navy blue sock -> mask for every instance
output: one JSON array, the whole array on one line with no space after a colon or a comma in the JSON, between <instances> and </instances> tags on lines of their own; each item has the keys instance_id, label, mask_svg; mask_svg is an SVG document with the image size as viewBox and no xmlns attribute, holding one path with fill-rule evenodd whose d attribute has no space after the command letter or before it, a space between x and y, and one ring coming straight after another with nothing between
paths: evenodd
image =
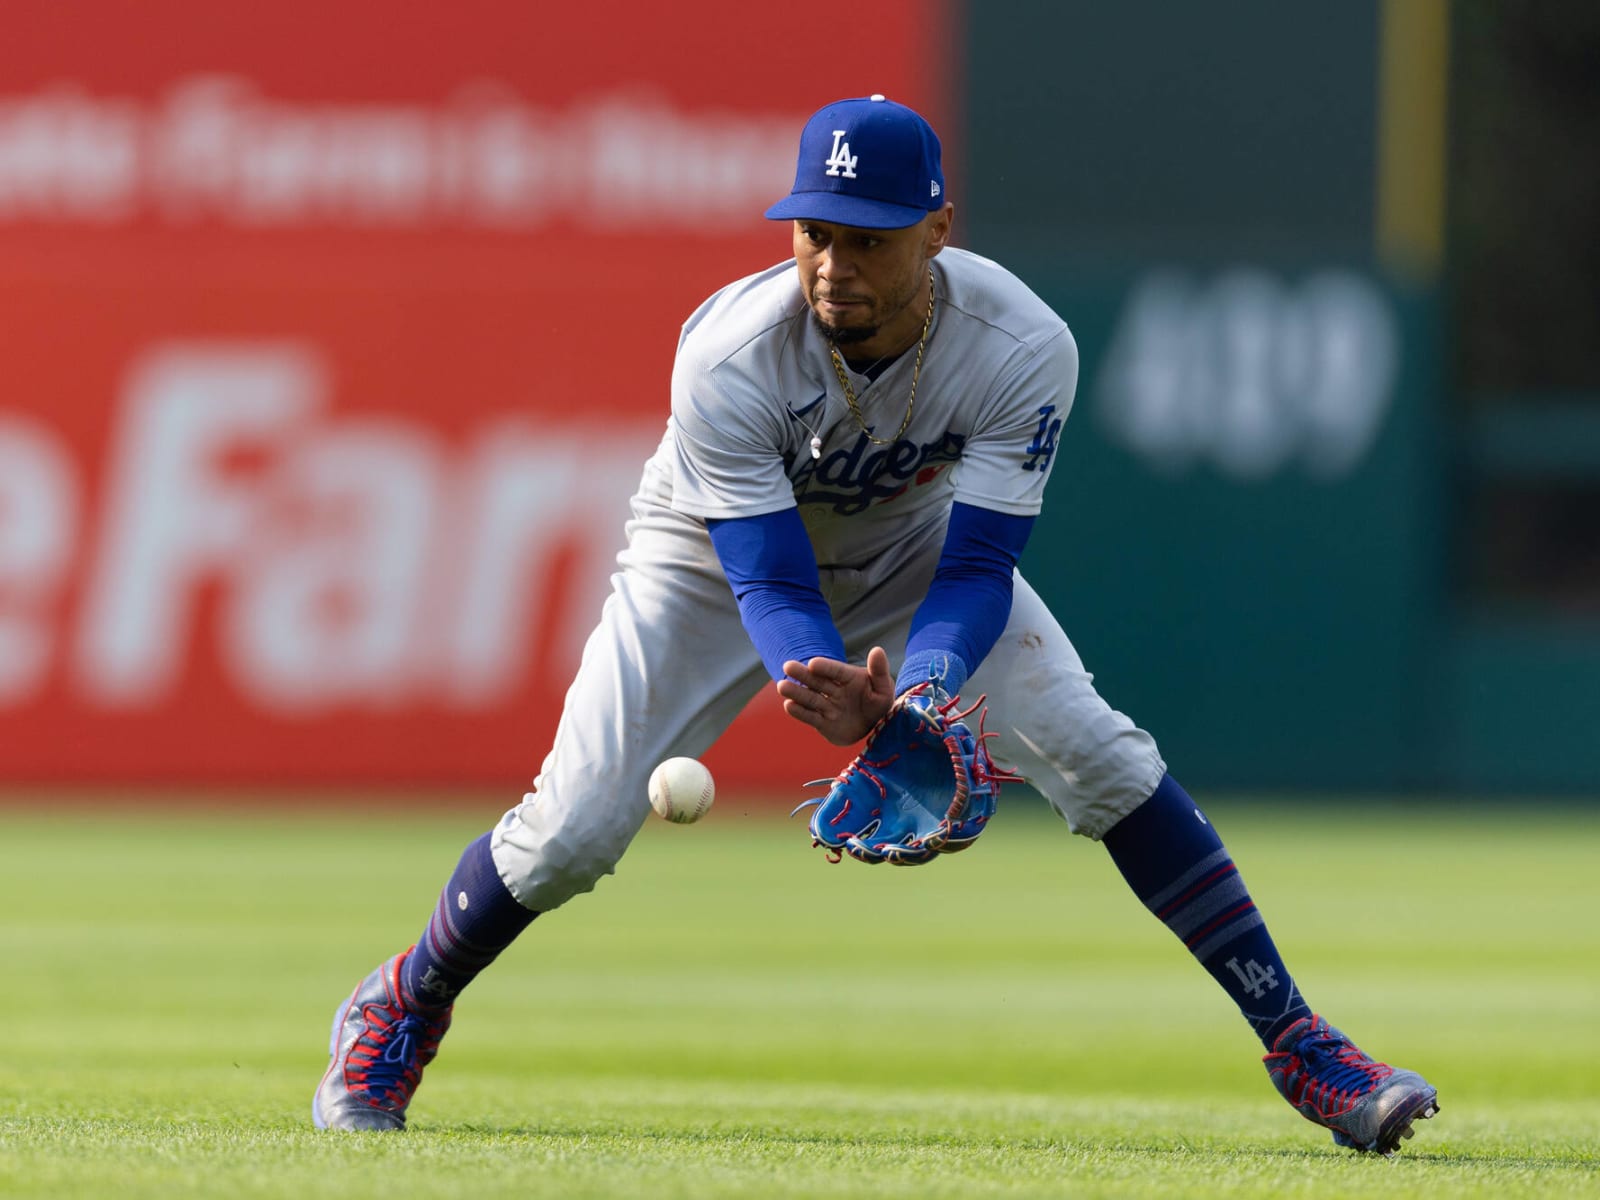
<instances>
[{"instance_id":1,"label":"navy blue sock","mask_svg":"<svg viewBox=\"0 0 1600 1200\"><path fill-rule=\"evenodd\" d=\"M421 1011L439 1012L451 1006L459 992L504 950L538 914L522 906L505 887L494 864L490 850L492 834L486 833L467 847L443 892L433 915L418 942L405 961L401 982L408 1006Z\"/></svg>"},{"instance_id":2,"label":"navy blue sock","mask_svg":"<svg viewBox=\"0 0 1600 1200\"><path fill-rule=\"evenodd\" d=\"M1269 1052L1282 1030L1311 1013L1288 972L1226 848L1204 814L1170 775L1165 775L1150 799L1115 825L1102 840L1128 884L1149 909L1171 929L1232 998Z\"/></svg>"}]
</instances>

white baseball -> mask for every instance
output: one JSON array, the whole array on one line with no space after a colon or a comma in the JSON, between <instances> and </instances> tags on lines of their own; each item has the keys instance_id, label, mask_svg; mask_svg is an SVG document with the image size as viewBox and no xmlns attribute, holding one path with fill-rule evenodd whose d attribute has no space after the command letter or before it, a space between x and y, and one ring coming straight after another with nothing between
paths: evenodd
<instances>
[{"instance_id":1,"label":"white baseball","mask_svg":"<svg viewBox=\"0 0 1600 1200\"><path fill-rule=\"evenodd\" d=\"M714 797L714 783L710 772L702 763L692 757L674 757L661 762L651 774L648 785L649 802L660 817L676 823L692 823L699 820L711 807Z\"/></svg>"}]
</instances>

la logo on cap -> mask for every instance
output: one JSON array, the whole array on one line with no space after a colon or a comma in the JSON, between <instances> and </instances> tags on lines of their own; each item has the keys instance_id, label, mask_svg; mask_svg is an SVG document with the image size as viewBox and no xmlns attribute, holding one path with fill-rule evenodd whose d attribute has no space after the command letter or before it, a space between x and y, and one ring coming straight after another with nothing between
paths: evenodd
<instances>
[{"instance_id":1,"label":"la logo on cap","mask_svg":"<svg viewBox=\"0 0 1600 1200\"><path fill-rule=\"evenodd\" d=\"M847 136L847 130L833 130L834 139L830 156L825 160L827 168L826 174L833 177L856 178L856 165L859 157L851 154L849 142L841 140Z\"/></svg>"}]
</instances>

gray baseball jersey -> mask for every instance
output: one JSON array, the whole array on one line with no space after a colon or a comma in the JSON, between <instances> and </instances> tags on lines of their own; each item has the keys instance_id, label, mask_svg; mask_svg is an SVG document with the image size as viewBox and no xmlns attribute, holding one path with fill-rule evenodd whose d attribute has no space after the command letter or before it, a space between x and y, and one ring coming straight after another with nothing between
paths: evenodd
<instances>
[{"instance_id":1,"label":"gray baseball jersey","mask_svg":"<svg viewBox=\"0 0 1600 1200\"><path fill-rule=\"evenodd\" d=\"M953 499L1016 515L1037 515L1054 455L1055 437L1072 403L1078 368L1076 345L1062 320L1010 273L978 255L950 247L934 260L936 304L911 421L892 446L875 445L850 411L832 366L828 344L813 324L789 262L734 284L712 296L685 324L672 377L672 425L661 449L672 469L672 507L700 518L762 515L798 504L820 564L865 564L902 546L921 529L944 522ZM892 437L905 413L916 356L909 350L875 380L851 374L861 413L878 438ZM812 437L820 438L819 455L811 454Z\"/></svg>"},{"instance_id":2,"label":"gray baseball jersey","mask_svg":"<svg viewBox=\"0 0 1600 1200\"><path fill-rule=\"evenodd\" d=\"M556 907L612 871L649 811L645 785L653 767L668 756L701 756L768 680L706 531L705 519L762 515L797 505L817 556L821 586L848 652L856 662L875 644L897 656L934 572L953 500L1020 515L1037 514L1077 379L1077 348L1065 324L1015 276L980 256L947 247L934 261L936 304L910 421L892 444L875 445L848 406L824 340L810 319L793 260L734 283L712 296L684 325L673 374L671 419L637 491L613 587L569 691L556 737L533 788L494 831L493 854L502 878L517 900L537 912ZM970 697L987 692L995 758L1028 778L1076 831L1096 838L1149 796L1166 770L1152 739L1099 696L1069 640L1038 595L1018 574L1007 628L963 690ZM876 437L890 440L904 419L915 355L913 348L874 379L852 376L862 420Z\"/></svg>"}]
</instances>

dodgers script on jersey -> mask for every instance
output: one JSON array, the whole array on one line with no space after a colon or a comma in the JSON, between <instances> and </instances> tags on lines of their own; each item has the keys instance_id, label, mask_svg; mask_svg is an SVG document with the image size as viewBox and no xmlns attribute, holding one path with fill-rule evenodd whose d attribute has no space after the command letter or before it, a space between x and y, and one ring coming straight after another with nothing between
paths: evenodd
<instances>
[{"instance_id":1,"label":"dodgers script on jersey","mask_svg":"<svg viewBox=\"0 0 1600 1200\"><path fill-rule=\"evenodd\" d=\"M1039 513L1059 434L1077 385L1077 346L1063 321L1010 272L980 256L950 247L933 262L937 302L911 422L893 445L875 445L852 416L831 365L828 343L812 322L791 261L731 284L714 295L685 323L673 376L671 422L657 459L670 483L670 505L680 513L702 518L756 516L798 505L821 566L855 565L879 558L923 528L943 522L953 499L1020 516ZM875 380L853 374L853 384L868 428L880 438L894 433L905 411L915 355L907 351Z\"/></svg>"}]
</instances>

